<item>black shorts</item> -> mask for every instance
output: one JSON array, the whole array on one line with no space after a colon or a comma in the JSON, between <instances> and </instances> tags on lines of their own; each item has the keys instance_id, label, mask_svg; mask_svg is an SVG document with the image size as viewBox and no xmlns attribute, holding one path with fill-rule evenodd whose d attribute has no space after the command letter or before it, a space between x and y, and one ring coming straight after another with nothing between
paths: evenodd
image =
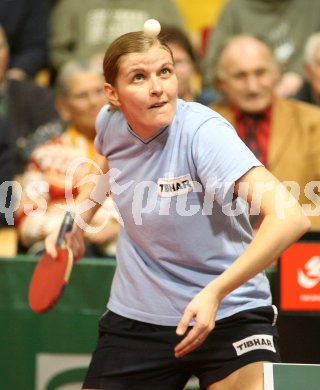
<instances>
[{"instance_id":1,"label":"black shorts","mask_svg":"<svg viewBox=\"0 0 320 390\"><path fill-rule=\"evenodd\" d=\"M176 327L154 325L125 318L109 311L101 319L99 325L99 339L82 388L110 390L182 390L191 376L198 376L201 389L205 389L208 385L224 378L236 370L250 363L261 361L280 362L280 357L278 345L278 334L275 324L277 318L273 306L267 306L241 312L222 320L216 321L215 327L203 344L193 351L181 358L174 358L174 347L178 344L182 337L176 335Z\"/></svg>"}]
</instances>

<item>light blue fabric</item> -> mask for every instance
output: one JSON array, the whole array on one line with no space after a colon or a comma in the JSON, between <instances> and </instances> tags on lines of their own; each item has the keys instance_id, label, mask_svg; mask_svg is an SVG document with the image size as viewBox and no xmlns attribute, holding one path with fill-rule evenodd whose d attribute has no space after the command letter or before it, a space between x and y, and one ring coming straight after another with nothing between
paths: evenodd
<instances>
[{"instance_id":1,"label":"light blue fabric","mask_svg":"<svg viewBox=\"0 0 320 390\"><path fill-rule=\"evenodd\" d=\"M220 274L240 255L251 240L252 234L244 202L238 198L233 200L233 183L253 167L262 165L241 141L229 123L209 108L197 103L187 103L178 99L177 112L171 125L161 130L151 139L144 141L135 136L120 111L108 111L108 105L102 109L97 119L97 135L94 143L99 152L107 157L113 178L112 193L124 223L118 240L117 257L118 263L108 304L108 309L126 317L150 323L173 326L177 325L187 304L203 287ZM227 296L220 305L217 320L242 310L271 304L269 283L265 275L261 273ZM229 215L234 207L243 211L236 216Z\"/></svg>"}]
</instances>

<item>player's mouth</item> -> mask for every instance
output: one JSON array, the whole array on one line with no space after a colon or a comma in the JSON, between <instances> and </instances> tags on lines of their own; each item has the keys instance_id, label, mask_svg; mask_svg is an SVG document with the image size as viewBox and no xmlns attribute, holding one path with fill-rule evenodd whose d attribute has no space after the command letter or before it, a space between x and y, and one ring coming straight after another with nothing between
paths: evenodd
<instances>
[{"instance_id":1,"label":"player's mouth","mask_svg":"<svg viewBox=\"0 0 320 390\"><path fill-rule=\"evenodd\" d=\"M156 103L149 107L149 109L158 108L160 108L167 104L167 102L160 102Z\"/></svg>"}]
</instances>

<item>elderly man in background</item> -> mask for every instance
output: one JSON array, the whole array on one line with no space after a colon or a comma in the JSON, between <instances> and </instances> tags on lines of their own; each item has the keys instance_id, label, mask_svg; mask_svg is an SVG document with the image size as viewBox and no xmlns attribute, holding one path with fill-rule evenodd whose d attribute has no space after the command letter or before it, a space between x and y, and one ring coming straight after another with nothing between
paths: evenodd
<instances>
[{"instance_id":1,"label":"elderly man in background","mask_svg":"<svg viewBox=\"0 0 320 390\"><path fill-rule=\"evenodd\" d=\"M268 42L279 64L281 70L277 85L275 87L275 92L280 96L290 96L296 93L301 86L303 81L303 76L302 55L305 42L310 35L320 30L320 2L312 0L228 0L223 8L218 20L214 25L208 42L205 65L205 74L207 82L211 81L210 73L212 65L215 60L217 53L222 42L229 37L240 34L247 34L258 35Z\"/></svg>"},{"instance_id":2,"label":"elderly man in background","mask_svg":"<svg viewBox=\"0 0 320 390\"><path fill-rule=\"evenodd\" d=\"M309 104L276 96L274 91L279 77L279 71L277 63L269 46L263 40L251 35L237 35L228 39L221 48L213 70L215 85L221 95L221 101L210 106L227 119L235 128L241 138L253 152L279 180L289 182L293 193L304 206L307 213L312 221L312 230L320 230L320 217L319 182L314 182L320 180L320 109Z\"/></svg>"}]
</instances>

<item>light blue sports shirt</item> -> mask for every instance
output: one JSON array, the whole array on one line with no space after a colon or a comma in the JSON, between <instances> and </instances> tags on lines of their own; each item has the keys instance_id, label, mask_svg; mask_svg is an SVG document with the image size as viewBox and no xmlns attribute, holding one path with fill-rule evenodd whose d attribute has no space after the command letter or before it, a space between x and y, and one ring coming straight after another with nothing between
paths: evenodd
<instances>
[{"instance_id":1,"label":"light blue sports shirt","mask_svg":"<svg viewBox=\"0 0 320 390\"><path fill-rule=\"evenodd\" d=\"M233 195L234 182L253 167L262 165L240 139L231 125L217 113L204 105L178 100L176 114L171 124L146 141L139 138L132 130L120 111L109 111L109 105L104 106L98 116L95 146L99 153L107 157L110 166L112 196L123 221L117 247L117 265L107 308L117 314L144 322L170 326L177 326L186 306L200 290L229 267L245 249L252 239L252 230L249 222L246 203ZM264 273L260 273L225 297L222 301L217 314L217 320L243 310L271 304L270 285Z\"/></svg>"}]
</instances>

